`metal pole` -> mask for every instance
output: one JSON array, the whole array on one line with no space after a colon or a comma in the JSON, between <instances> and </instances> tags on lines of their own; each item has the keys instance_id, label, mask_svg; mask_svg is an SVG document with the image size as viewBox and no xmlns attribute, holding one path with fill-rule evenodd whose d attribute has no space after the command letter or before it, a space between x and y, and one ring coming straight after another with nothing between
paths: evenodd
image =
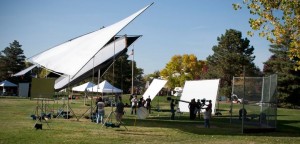
<instances>
[{"instance_id":1,"label":"metal pole","mask_svg":"<svg viewBox=\"0 0 300 144\"><path fill-rule=\"evenodd\" d=\"M98 92L99 89L100 79L101 77L100 76L101 72L100 74L100 67L98 71L98 76L97 81L98 79L97 88L97 95L99 94L99 90Z\"/></svg>"},{"instance_id":2,"label":"metal pole","mask_svg":"<svg viewBox=\"0 0 300 144\"><path fill-rule=\"evenodd\" d=\"M114 35L114 52L113 61L115 61L115 43L116 37ZM114 78L114 66L115 68L114 64L113 62L113 83L112 81L113 85L115 85Z\"/></svg>"},{"instance_id":3,"label":"metal pole","mask_svg":"<svg viewBox=\"0 0 300 144\"><path fill-rule=\"evenodd\" d=\"M69 76L68 79L69 77L68 86L68 91L67 104L67 119L69 119L69 103L70 89L70 74Z\"/></svg>"},{"instance_id":4,"label":"metal pole","mask_svg":"<svg viewBox=\"0 0 300 144\"><path fill-rule=\"evenodd\" d=\"M91 121L93 121L93 117L92 116L93 112L93 108L92 104L93 100L93 93L91 97L90 110L90 115ZM94 65L95 55L93 58L93 68L92 79L93 84L94 82ZM92 92L95 92L93 90L93 86L92 88Z\"/></svg>"},{"instance_id":5,"label":"metal pole","mask_svg":"<svg viewBox=\"0 0 300 144\"><path fill-rule=\"evenodd\" d=\"M264 102L264 94L265 96L264 92L265 88L264 89L265 81L265 77L262 77L262 92L261 99L260 108L261 106L260 112L264 111L263 110L263 106L262 106ZM261 123L261 118L260 121Z\"/></svg>"},{"instance_id":6,"label":"metal pole","mask_svg":"<svg viewBox=\"0 0 300 144\"><path fill-rule=\"evenodd\" d=\"M115 85L114 78L115 74L115 70L114 67L115 67L113 62L113 85ZM114 55L113 60L115 63L115 45L116 37L114 37ZM113 99L112 97L111 104L111 115L113 112ZM113 88L112 90L112 94L115 94L113 92ZM110 117L111 122L112 120L112 118ZM115 103L116 103L116 102L115 101Z\"/></svg>"},{"instance_id":7,"label":"metal pole","mask_svg":"<svg viewBox=\"0 0 300 144\"><path fill-rule=\"evenodd\" d=\"M234 86L235 78L233 75L232 89L232 93L229 100L230 100L231 105L230 106L230 124L232 124L232 113L233 113L232 109L233 105L232 101L232 97L234 90Z\"/></svg>"},{"instance_id":8,"label":"metal pole","mask_svg":"<svg viewBox=\"0 0 300 144\"><path fill-rule=\"evenodd\" d=\"M134 78L133 80L134 70L134 46L133 44L132 55L132 95L134 92L133 82Z\"/></svg>"},{"instance_id":9,"label":"metal pole","mask_svg":"<svg viewBox=\"0 0 300 144\"><path fill-rule=\"evenodd\" d=\"M271 76L273 75L270 75L269 78L269 93L268 106L267 104L268 109L267 107L267 113L266 111L267 114L265 115L270 115L270 107L269 109L271 102L271 89L272 81L272 77ZM269 125L269 122L270 118L271 117L267 116L267 125Z\"/></svg>"},{"instance_id":10,"label":"metal pole","mask_svg":"<svg viewBox=\"0 0 300 144\"><path fill-rule=\"evenodd\" d=\"M100 82L100 75L101 73L99 68L98 73L98 83L97 84L101 83Z\"/></svg>"},{"instance_id":11,"label":"metal pole","mask_svg":"<svg viewBox=\"0 0 300 144\"><path fill-rule=\"evenodd\" d=\"M245 76L245 66L243 66L243 80L244 78L243 85L243 97L242 104L243 108L242 113L242 133L244 133L244 114L245 112L244 107L245 93L245 79L246 81Z\"/></svg>"}]
</instances>

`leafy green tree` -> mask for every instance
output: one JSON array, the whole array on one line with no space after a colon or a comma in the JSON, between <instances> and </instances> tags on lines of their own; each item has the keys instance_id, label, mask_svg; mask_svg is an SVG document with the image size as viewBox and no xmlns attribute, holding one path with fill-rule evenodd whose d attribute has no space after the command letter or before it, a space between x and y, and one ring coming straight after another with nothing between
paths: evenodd
<instances>
[{"instance_id":1,"label":"leafy green tree","mask_svg":"<svg viewBox=\"0 0 300 144\"><path fill-rule=\"evenodd\" d=\"M299 95L300 91L300 83L299 85L300 77L300 73L299 71L295 71L293 68L295 61L291 60L288 56L287 54L288 52L288 48L282 45L271 45L269 51L273 53L273 54L264 65L264 70L263 70L265 74L270 74L277 73L277 81L278 101L279 105L284 106L288 103L294 105L292 106L298 105L299 107L300 103Z\"/></svg>"},{"instance_id":2,"label":"leafy green tree","mask_svg":"<svg viewBox=\"0 0 300 144\"><path fill-rule=\"evenodd\" d=\"M185 54L183 55L176 55L172 57L170 61L166 64L166 67L162 70L160 71L160 75L163 79L167 79L168 81L167 85L168 85L169 88L179 87L183 87L184 84L186 80L191 80L200 79L200 77L203 72L203 67L205 63L206 62L200 61L198 61L196 56L192 54L191 55Z\"/></svg>"},{"instance_id":3,"label":"leafy green tree","mask_svg":"<svg viewBox=\"0 0 300 144\"><path fill-rule=\"evenodd\" d=\"M160 71L157 70L155 71L151 74L145 75L144 77L144 81L148 81L151 82L154 78L158 78L156 79L160 78Z\"/></svg>"},{"instance_id":4,"label":"leafy green tree","mask_svg":"<svg viewBox=\"0 0 300 144\"><path fill-rule=\"evenodd\" d=\"M282 45L286 45L288 49L288 56L295 61L294 65L296 69L300 70L300 20L299 22L300 16L300 0L244 0L243 3L249 9L251 14L255 16L255 18L250 18L249 20L250 26L254 31L258 31L260 36L265 37L273 44ZM286 34L291 38L288 44L283 44L285 39ZM239 4L233 4L235 10L240 9L243 7ZM253 35L253 31L249 31L248 34Z\"/></svg>"},{"instance_id":5,"label":"leafy green tree","mask_svg":"<svg viewBox=\"0 0 300 144\"><path fill-rule=\"evenodd\" d=\"M230 96L231 92L232 81L232 77L243 76L243 66L246 70L246 76L254 76L259 74L259 69L255 66L254 61L255 57L253 54L254 47L249 45L250 41L246 38L242 38L242 33L236 30L230 29L231 30L226 30L225 34L217 38L218 44L212 48L214 54L207 57L207 62L208 70L205 77L208 78L221 78L220 87L220 93L227 96Z\"/></svg>"},{"instance_id":6,"label":"leafy green tree","mask_svg":"<svg viewBox=\"0 0 300 144\"><path fill-rule=\"evenodd\" d=\"M14 40L11 44L10 42L10 46L5 48L4 50L0 52L0 79L5 80L3 79L7 79L12 75L10 74L14 74L24 69L25 67L25 58L26 58L21 47L23 45L20 45L18 41Z\"/></svg>"}]
</instances>

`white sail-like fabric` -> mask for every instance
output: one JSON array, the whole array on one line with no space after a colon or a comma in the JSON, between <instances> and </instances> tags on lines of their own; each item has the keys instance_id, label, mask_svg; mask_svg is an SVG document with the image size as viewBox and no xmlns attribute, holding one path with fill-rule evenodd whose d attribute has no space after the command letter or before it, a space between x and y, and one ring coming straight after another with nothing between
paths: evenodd
<instances>
[{"instance_id":1,"label":"white sail-like fabric","mask_svg":"<svg viewBox=\"0 0 300 144\"><path fill-rule=\"evenodd\" d=\"M42 66L53 71L65 74L70 76L74 76L105 44L114 36L132 21L152 4L151 4L128 17L114 24L96 31L79 37L68 41L62 44L50 49L43 52L30 58L29 60Z\"/></svg>"},{"instance_id":2,"label":"white sail-like fabric","mask_svg":"<svg viewBox=\"0 0 300 144\"><path fill-rule=\"evenodd\" d=\"M64 76L62 76L55 81L55 85L54 88L56 89L60 89L64 87L70 82L71 82L87 72L93 69L93 67L97 66L101 64L107 60L113 57L114 55L119 53L126 48L126 38L127 37L123 36L112 42L106 46L101 49L93 58L88 61L86 65L83 66L75 76L73 76L71 75L70 77L66 75Z\"/></svg>"},{"instance_id":3,"label":"white sail-like fabric","mask_svg":"<svg viewBox=\"0 0 300 144\"><path fill-rule=\"evenodd\" d=\"M151 82L151 83L149 87L143 95L143 98L146 99L150 96L150 99L153 100L160 90L164 87L167 82L167 80L155 79Z\"/></svg>"},{"instance_id":4,"label":"white sail-like fabric","mask_svg":"<svg viewBox=\"0 0 300 144\"><path fill-rule=\"evenodd\" d=\"M33 65L29 67L13 75L14 76L23 76L24 75L31 70L36 67L37 67L37 65Z\"/></svg>"}]
</instances>

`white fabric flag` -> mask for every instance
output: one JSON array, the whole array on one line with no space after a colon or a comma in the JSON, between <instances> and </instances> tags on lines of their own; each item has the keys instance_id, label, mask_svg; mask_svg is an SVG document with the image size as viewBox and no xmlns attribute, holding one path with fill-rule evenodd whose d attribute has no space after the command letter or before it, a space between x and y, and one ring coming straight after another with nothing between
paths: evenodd
<instances>
[{"instance_id":1,"label":"white fabric flag","mask_svg":"<svg viewBox=\"0 0 300 144\"><path fill-rule=\"evenodd\" d=\"M146 99L150 96L150 99L153 100L158 93L164 86L167 82L167 80L154 79L151 83L149 87L143 95L143 98Z\"/></svg>"}]
</instances>

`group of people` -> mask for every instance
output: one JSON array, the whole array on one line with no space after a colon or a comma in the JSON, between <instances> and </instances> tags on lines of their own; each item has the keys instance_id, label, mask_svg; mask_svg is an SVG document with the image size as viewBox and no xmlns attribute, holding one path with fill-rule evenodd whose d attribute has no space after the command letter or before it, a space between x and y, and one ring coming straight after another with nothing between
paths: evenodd
<instances>
[{"instance_id":1,"label":"group of people","mask_svg":"<svg viewBox=\"0 0 300 144\"><path fill-rule=\"evenodd\" d=\"M190 114L190 118L191 120L195 120L197 113L198 115L199 119L200 117L200 112L203 105L198 98L197 102L196 103L195 99L192 99L190 103L189 104Z\"/></svg>"},{"instance_id":2,"label":"group of people","mask_svg":"<svg viewBox=\"0 0 300 144\"><path fill-rule=\"evenodd\" d=\"M210 128L210 124L209 122L211 118L212 108L212 104L210 99L208 102L208 104L205 104L206 100L202 100L204 101L201 103L199 98L196 103L195 99L192 99L190 103L189 102L190 115L190 119L193 120L194 120L194 118L195 120L197 113L200 120L200 115L201 109L205 109L204 114L203 112L204 120L204 125L206 128Z\"/></svg>"},{"instance_id":3,"label":"group of people","mask_svg":"<svg viewBox=\"0 0 300 144\"><path fill-rule=\"evenodd\" d=\"M212 104L210 99L207 104L203 103L202 104L198 98L197 103L193 98L189 104L190 116L191 121L196 119L197 113L200 119L200 113L201 109L205 109L205 112L203 113L204 119L204 126L207 128L211 127L209 122L211 118L212 108ZM149 113L151 113L151 100L150 96L145 100L142 96L139 100L136 95L131 95L130 99L131 105L131 114L136 114L137 110L137 108L144 107L148 109ZM104 111L105 104L102 99L103 98L99 97L96 102L97 108L96 123L104 123L105 109ZM115 114L116 116L116 120L120 125L122 118L124 114L124 108L125 106L122 100L121 96L118 96L118 100L116 104ZM172 99L170 104L171 116L171 120L175 120L175 108L174 99Z\"/></svg>"},{"instance_id":4,"label":"group of people","mask_svg":"<svg viewBox=\"0 0 300 144\"><path fill-rule=\"evenodd\" d=\"M96 122L97 124L102 123L103 125L104 121L105 111L104 106L105 108L105 103L104 103L102 98L100 97L99 97L96 102L97 110L96 118ZM118 98L115 111L116 119L117 123L120 124L122 119L122 117L124 114L124 108L125 106L123 102L122 101L122 100L121 96L118 96Z\"/></svg>"},{"instance_id":5,"label":"group of people","mask_svg":"<svg viewBox=\"0 0 300 144\"><path fill-rule=\"evenodd\" d=\"M129 99L131 103L131 114L136 114L137 110L137 108L143 107L147 108L148 112L151 113L151 99L149 95L148 98L145 100L142 96L139 100L136 95L133 96L132 94Z\"/></svg>"},{"instance_id":6,"label":"group of people","mask_svg":"<svg viewBox=\"0 0 300 144\"><path fill-rule=\"evenodd\" d=\"M143 97L142 97L139 99L138 100L136 94L135 96L131 95L130 99L131 105L131 114L136 114L137 110L137 108L144 107L148 109L149 113L151 113L151 100L150 95L145 101ZM97 105L96 114L96 123L104 123L105 109L105 104L102 98L100 96L96 101L96 107ZM116 117L116 121L119 123L120 123L124 114L124 108L125 106L122 100L121 96L117 96L116 99L116 108L114 112L115 112Z\"/></svg>"},{"instance_id":7,"label":"group of people","mask_svg":"<svg viewBox=\"0 0 300 144\"><path fill-rule=\"evenodd\" d=\"M210 99L208 102L208 104L205 104L206 99L205 101L204 99L202 103L201 103L199 98L196 103L195 99L192 99L190 103L189 104L190 114L190 118L191 120L195 120L197 113L200 120L200 115L201 109L205 109L205 112L203 113L204 119L204 125L206 128L210 128L210 124L209 122L211 118L212 108L212 104Z\"/></svg>"},{"instance_id":8,"label":"group of people","mask_svg":"<svg viewBox=\"0 0 300 144\"><path fill-rule=\"evenodd\" d=\"M198 99L196 103L195 99L192 99L190 103L189 102L190 118L191 120L195 120L195 119L198 113L199 118L200 120L200 115L201 109L205 109L205 112L203 113L204 117L204 125L206 128L210 128L210 122L209 122L211 118L212 108L212 101L210 100L209 99L208 104L205 104L205 100L201 103L199 99ZM174 99L172 99L170 105L171 116L171 120L174 120L175 114L175 108Z\"/></svg>"}]
</instances>

